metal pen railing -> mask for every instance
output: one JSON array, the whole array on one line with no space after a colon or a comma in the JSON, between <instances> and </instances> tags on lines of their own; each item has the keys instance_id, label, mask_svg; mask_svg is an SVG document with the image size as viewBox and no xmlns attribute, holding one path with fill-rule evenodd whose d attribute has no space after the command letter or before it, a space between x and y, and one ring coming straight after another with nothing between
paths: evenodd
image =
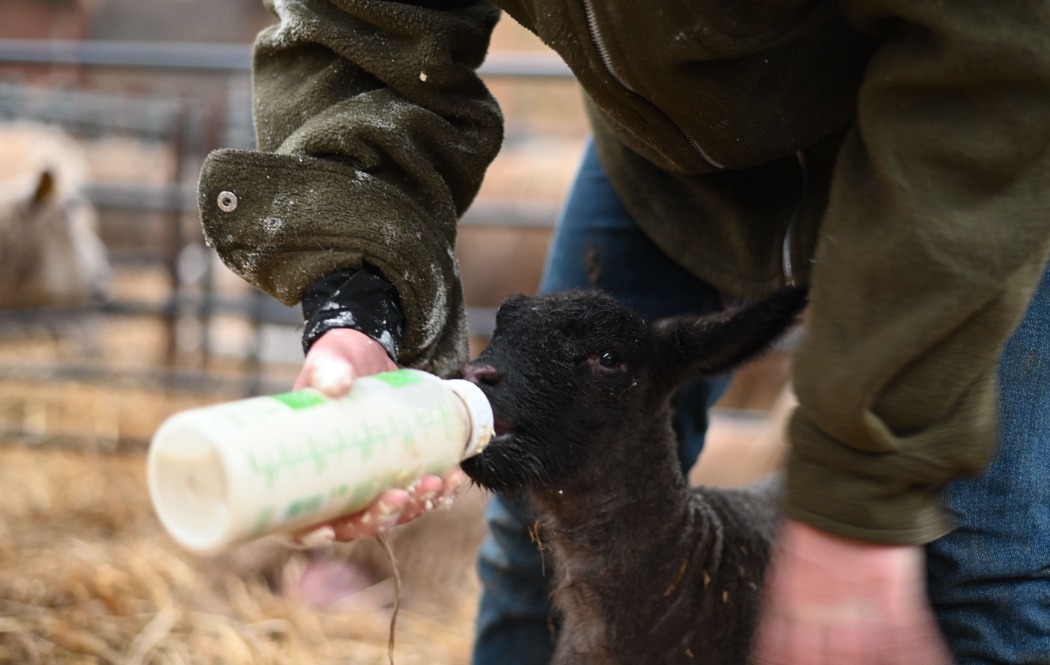
<instances>
[{"instance_id":1,"label":"metal pen railing","mask_svg":"<svg viewBox=\"0 0 1050 665\"><path fill-rule=\"evenodd\" d=\"M149 42L139 41L77 41L0 39L0 63L32 65L64 65L162 70L203 73L230 73L251 71L251 47L242 44ZM564 79L573 76L568 67L556 56L535 52L492 52L478 71L484 77L500 77L541 79L545 78Z\"/></svg>"},{"instance_id":2,"label":"metal pen railing","mask_svg":"<svg viewBox=\"0 0 1050 665\"><path fill-rule=\"evenodd\" d=\"M175 327L179 317L193 311L204 320L219 312L248 317L256 327L255 349L249 356L249 370L256 378L246 390L253 391L259 384L258 327L266 323L296 325L298 314L257 291L245 302L216 295L209 274L199 296L181 293L177 262L179 254L189 241L182 232L182 218L196 209L195 183L184 181L182 171L191 160L217 147L245 147L252 137L251 118L243 86L228 86L228 98L216 107L202 109L181 98L148 99L80 89L51 89L0 82L0 117L31 117L92 132L113 129L170 143L175 159L173 179L166 184L138 185L95 184L87 190L88 197L101 209L162 213L167 219L170 249L159 260L165 264L171 276L172 292L166 303L153 309L132 303L110 305L108 311L115 313L152 314L167 320L169 362L175 357ZM123 69L153 73L235 78L245 82L251 67L251 47L244 44L184 43L121 41L53 41L0 39L0 76L5 66L18 69L69 66L90 69ZM492 52L478 72L484 77L542 80L569 80L572 72L552 54ZM550 227L556 214L552 206L534 203L477 200L461 221L466 225L496 225L516 227ZM491 309L467 308L471 328L484 335L491 327ZM180 386L186 383L186 371L179 371Z\"/></svg>"}]
</instances>

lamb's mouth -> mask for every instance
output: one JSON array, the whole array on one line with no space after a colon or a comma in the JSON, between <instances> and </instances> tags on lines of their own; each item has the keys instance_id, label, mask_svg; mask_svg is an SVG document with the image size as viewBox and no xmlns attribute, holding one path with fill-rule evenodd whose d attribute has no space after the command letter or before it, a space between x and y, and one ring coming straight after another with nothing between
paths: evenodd
<instances>
[{"instance_id":1,"label":"lamb's mouth","mask_svg":"<svg viewBox=\"0 0 1050 665\"><path fill-rule=\"evenodd\" d=\"M493 425L493 435L485 445L480 452L463 460L463 467L474 480L480 480L474 474L482 472L485 465L481 460L492 460L494 451L503 450L508 446L513 446L517 433L504 421L496 419ZM501 453L496 453L496 459L502 457Z\"/></svg>"},{"instance_id":2,"label":"lamb's mouth","mask_svg":"<svg viewBox=\"0 0 1050 665\"><path fill-rule=\"evenodd\" d=\"M516 434L506 422L497 419L493 424L491 436L479 452L466 459L483 456L486 452L494 446L498 448L506 445L514 439Z\"/></svg>"},{"instance_id":3,"label":"lamb's mouth","mask_svg":"<svg viewBox=\"0 0 1050 665\"><path fill-rule=\"evenodd\" d=\"M498 447L507 445L513 442L517 436L517 432L507 427L501 427L497 425L493 428L494 434L485 447L488 448L494 446Z\"/></svg>"},{"instance_id":4,"label":"lamb's mouth","mask_svg":"<svg viewBox=\"0 0 1050 665\"><path fill-rule=\"evenodd\" d=\"M497 421L492 428L496 434L479 454L463 459L459 466L475 484L484 489L499 494L514 495L526 490L535 483L531 477L537 473L535 469L541 464L530 451L530 438L527 432L515 429L504 421Z\"/></svg>"}]
</instances>

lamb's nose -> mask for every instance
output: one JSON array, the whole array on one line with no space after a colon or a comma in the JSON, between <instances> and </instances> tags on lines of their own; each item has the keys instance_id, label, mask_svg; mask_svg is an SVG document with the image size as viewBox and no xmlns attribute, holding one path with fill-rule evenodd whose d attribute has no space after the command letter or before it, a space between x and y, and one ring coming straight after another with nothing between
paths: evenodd
<instances>
[{"instance_id":1,"label":"lamb's nose","mask_svg":"<svg viewBox=\"0 0 1050 665\"><path fill-rule=\"evenodd\" d=\"M493 385L500 380L500 372L492 365L468 363L462 367L464 379L476 384Z\"/></svg>"}]
</instances>

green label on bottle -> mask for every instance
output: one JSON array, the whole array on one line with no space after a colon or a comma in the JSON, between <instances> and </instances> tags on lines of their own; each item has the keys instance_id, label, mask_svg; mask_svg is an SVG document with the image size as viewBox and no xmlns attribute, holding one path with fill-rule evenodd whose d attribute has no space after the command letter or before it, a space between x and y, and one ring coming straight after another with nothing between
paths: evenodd
<instances>
[{"instance_id":1,"label":"green label on bottle","mask_svg":"<svg viewBox=\"0 0 1050 665\"><path fill-rule=\"evenodd\" d=\"M395 370L374 375L375 378L380 380L395 388L403 387L417 383L423 380L421 376L413 372L405 370Z\"/></svg>"},{"instance_id":2,"label":"green label on bottle","mask_svg":"<svg viewBox=\"0 0 1050 665\"><path fill-rule=\"evenodd\" d=\"M306 390L301 390L274 395L272 397L278 401L295 410L299 410L308 408L322 404L326 402L326 398L318 393Z\"/></svg>"}]
</instances>

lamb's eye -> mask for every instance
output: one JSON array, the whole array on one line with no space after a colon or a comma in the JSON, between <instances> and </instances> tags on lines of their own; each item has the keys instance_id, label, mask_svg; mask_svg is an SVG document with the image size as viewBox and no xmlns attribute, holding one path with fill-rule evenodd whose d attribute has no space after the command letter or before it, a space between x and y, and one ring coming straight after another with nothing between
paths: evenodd
<instances>
[{"instance_id":1,"label":"lamb's eye","mask_svg":"<svg viewBox=\"0 0 1050 665\"><path fill-rule=\"evenodd\" d=\"M592 355L589 359L589 362L605 371L621 371L625 369L625 364L620 356L610 350L602 353Z\"/></svg>"},{"instance_id":2,"label":"lamb's eye","mask_svg":"<svg viewBox=\"0 0 1050 665\"><path fill-rule=\"evenodd\" d=\"M612 372L623 372L627 370L626 363L620 355L613 351L607 351L594 353L581 359L579 362L588 366L593 370L607 373Z\"/></svg>"}]
</instances>

